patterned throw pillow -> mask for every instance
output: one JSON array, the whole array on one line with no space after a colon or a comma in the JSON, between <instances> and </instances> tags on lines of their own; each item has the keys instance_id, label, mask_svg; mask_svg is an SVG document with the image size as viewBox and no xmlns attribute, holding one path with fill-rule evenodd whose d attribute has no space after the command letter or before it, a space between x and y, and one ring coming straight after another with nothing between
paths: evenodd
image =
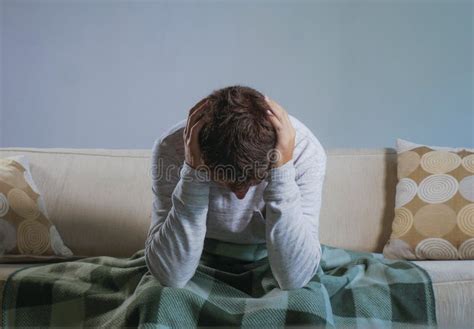
<instances>
[{"instance_id":1,"label":"patterned throw pillow","mask_svg":"<svg viewBox=\"0 0 474 329\"><path fill-rule=\"evenodd\" d=\"M392 226L392 234L383 251L385 257L390 258L419 259L474 259L474 149L421 145L401 139L397 139L397 174L398 182L396 187L395 216Z\"/></svg>"},{"instance_id":2,"label":"patterned throw pillow","mask_svg":"<svg viewBox=\"0 0 474 329\"><path fill-rule=\"evenodd\" d=\"M7 158L0 158L0 262L6 262L28 258L29 260L59 257L68 257L73 255L70 249L65 246L56 228L49 220L44 201L31 175L29 163L26 156L21 155Z\"/></svg>"}]
</instances>

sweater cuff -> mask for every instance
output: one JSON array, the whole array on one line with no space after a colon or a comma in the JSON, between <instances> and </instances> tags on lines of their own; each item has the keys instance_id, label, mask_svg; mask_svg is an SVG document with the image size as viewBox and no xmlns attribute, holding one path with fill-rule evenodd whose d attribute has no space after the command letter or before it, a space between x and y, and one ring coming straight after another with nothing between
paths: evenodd
<instances>
[{"instance_id":1,"label":"sweater cuff","mask_svg":"<svg viewBox=\"0 0 474 329\"><path fill-rule=\"evenodd\" d=\"M207 170L205 170L206 166L198 166L196 169L192 167L184 161L180 172L181 178L182 178L186 181L191 181L197 183L209 183L210 179L210 176Z\"/></svg>"},{"instance_id":2,"label":"sweater cuff","mask_svg":"<svg viewBox=\"0 0 474 329\"><path fill-rule=\"evenodd\" d=\"M295 181L296 174L296 170L292 160L290 160L284 164L279 167L273 168L269 170L269 174L268 177L269 183L273 182L277 182L281 183L289 181Z\"/></svg>"},{"instance_id":3,"label":"sweater cuff","mask_svg":"<svg viewBox=\"0 0 474 329\"><path fill-rule=\"evenodd\" d=\"M205 167L195 169L189 166L185 161L180 172L181 186L181 190L183 194L192 197L194 201L201 200L207 204L209 191L210 187L210 178L208 173L203 169Z\"/></svg>"},{"instance_id":4,"label":"sweater cuff","mask_svg":"<svg viewBox=\"0 0 474 329\"><path fill-rule=\"evenodd\" d=\"M273 168L269 170L268 180L268 184L264 192L264 197L266 201L275 200L286 199L290 196L297 195L298 189L296 182L296 169L294 165L292 160L291 160L279 167Z\"/></svg>"}]
</instances>

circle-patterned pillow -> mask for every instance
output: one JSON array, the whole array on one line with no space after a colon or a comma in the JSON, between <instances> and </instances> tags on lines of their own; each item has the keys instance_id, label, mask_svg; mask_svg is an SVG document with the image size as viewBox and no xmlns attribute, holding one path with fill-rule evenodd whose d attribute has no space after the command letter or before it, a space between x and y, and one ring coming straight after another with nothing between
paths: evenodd
<instances>
[{"instance_id":1,"label":"circle-patterned pillow","mask_svg":"<svg viewBox=\"0 0 474 329\"><path fill-rule=\"evenodd\" d=\"M390 239L385 246L383 252L386 258L412 259L474 259L474 149L436 146L428 146L397 138L397 178L395 206L395 214Z\"/></svg>"},{"instance_id":2,"label":"circle-patterned pillow","mask_svg":"<svg viewBox=\"0 0 474 329\"><path fill-rule=\"evenodd\" d=\"M68 257L73 255L70 249L65 246L56 228L48 218L44 201L37 187L32 178L27 157L23 155L6 158L0 158L0 262L13 256L26 256L39 258L45 256L57 256Z\"/></svg>"}]
</instances>

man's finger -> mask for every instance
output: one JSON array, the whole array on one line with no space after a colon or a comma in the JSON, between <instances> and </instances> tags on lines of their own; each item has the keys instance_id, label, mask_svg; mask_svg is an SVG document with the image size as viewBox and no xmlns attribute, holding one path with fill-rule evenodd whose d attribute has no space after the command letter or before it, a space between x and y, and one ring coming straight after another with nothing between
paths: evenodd
<instances>
[{"instance_id":1,"label":"man's finger","mask_svg":"<svg viewBox=\"0 0 474 329\"><path fill-rule=\"evenodd\" d=\"M279 104L275 101L272 100L273 105L275 106L277 110L281 115L279 118L282 125L291 125L291 120L290 120L288 112Z\"/></svg>"},{"instance_id":2,"label":"man's finger","mask_svg":"<svg viewBox=\"0 0 474 329\"><path fill-rule=\"evenodd\" d=\"M192 127L193 127L195 123L203 117L207 108L206 106L202 106L195 111L189 116L189 126Z\"/></svg>"},{"instance_id":3,"label":"man's finger","mask_svg":"<svg viewBox=\"0 0 474 329\"><path fill-rule=\"evenodd\" d=\"M283 117L284 113L282 113L282 111L283 109L274 101L267 96L265 96L265 98L271 109L273 114L275 115L277 119L281 122L283 121Z\"/></svg>"},{"instance_id":4,"label":"man's finger","mask_svg":"<svg viewBox=\"0 0 474 329\"><path fill-rule=\"evenodd\" d=\"M207 103L208 99L208 97L206 97L202 99L193 106L188 112L188 117L194 112L198 109L205 103Z\"/></svg>"},{"instance_id":5,"label":"man's finger","mask_svg":"<svg viewBox=\"0 0 474 329\"><path fill-rule=\"evenodd\" d=\"M286 116L287 115L287 111L278 103L276 101L272 100L273 103L277 110L282 116Z\"/></svg>"},{"instance_id":6,"label":"man's finger","mask_svg":"<svg viewBox=\"0 0 474 329\"><path fill-rule=\"evenodd\" d=\"M287 111L283 109L284 116L285 120L286 123L291 125L291 121L289 117L289 115Z\"/></svg>"},{"instance_id":7,"label":"man's finger","mask_svg":"<svg viewBox=\"0 0 474 329\"><path fill-rule=\"evenodd\" d=\"M191 126L190 133L190 137L193 143L197 143L198 141L198 136L199 132L203 126L207 121L206 119L201 117Z\"/></svg>"},{"instance_id":8,"label":"man's finger","mask_svg":"<svg viewBox=\"0 0 474 329\"><path fill-rule=\"evenodd\" d=\"M191 108L190 113L190 114L199 108L205 103L208 101L208 97L206 97L202 99Z\"/></svg>"},{"instance_id":9,"label":"man's finger","mask_svg":"<svg viewBox=\"0 0 474 329\"><path fill-rule=\"evenodd\" d=\"M190 127L192 127L194 123L192 120L193 120L193 115L197 112L198 112L204 108L205 108L208 100L208 98L206 97L196 104L189 112L185 129L184 133L186 136L188 132Z\"/></svg>"},{"instance_id":10,"label":"man's finger","mask_svg":"<svg viewBox=\"0 0 474 329\"><path fill-rule=\"evenodd\" d=\"M270 120L273 126L277 131L281 129L282 125L282 122L272 113L274 112L271 112L267 113Z\"/></svg>"}]
</instances>

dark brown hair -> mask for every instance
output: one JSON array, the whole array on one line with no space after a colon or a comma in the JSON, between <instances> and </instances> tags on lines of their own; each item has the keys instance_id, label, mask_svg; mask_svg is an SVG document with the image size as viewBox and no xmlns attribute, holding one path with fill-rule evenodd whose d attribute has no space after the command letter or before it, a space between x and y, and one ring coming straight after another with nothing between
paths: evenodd
<instances>
[{"instance_id":1,"label":"dark brown hair","mask_svg":"<svg viewBox=\"0 0 474 329\"><path fill-rule=\"evenodd\" d=\"M217 179L224 181L237 188L257 183L264 178L272 164L269 155L275 147L276 141L276 133L268 117L267 112L270 108L261 92L249 87L237 85L213 91L208 97L207 123L202 128L199 135L199 141L202 157L205 165L209 167Z\"/></svg>"}]
</instances>

